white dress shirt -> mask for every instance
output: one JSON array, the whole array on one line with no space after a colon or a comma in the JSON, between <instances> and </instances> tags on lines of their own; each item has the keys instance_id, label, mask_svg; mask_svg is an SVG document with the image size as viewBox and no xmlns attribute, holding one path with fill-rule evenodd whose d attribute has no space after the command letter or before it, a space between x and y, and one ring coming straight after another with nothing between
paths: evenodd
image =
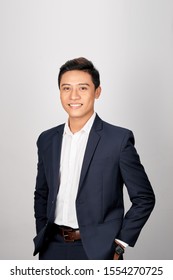
<instances>
[{"instance_id":1,"label":"white dress shirt","mask_svg":"<svg viewBox=\"0 0 173 280\"><path fill-rule=\"evenodd\" d=\"M60 162L60 186L57 198L56 206L55 219L55 224L67 226L74 228L79 228L76 213L76 205L75 205L78 188L82 165L85 151L90 131L94 121L96 114L95 112L81 130L73 134L70 130L68 123L65 124L62 145L61 157Z\"/></svg>"}]
</instances>

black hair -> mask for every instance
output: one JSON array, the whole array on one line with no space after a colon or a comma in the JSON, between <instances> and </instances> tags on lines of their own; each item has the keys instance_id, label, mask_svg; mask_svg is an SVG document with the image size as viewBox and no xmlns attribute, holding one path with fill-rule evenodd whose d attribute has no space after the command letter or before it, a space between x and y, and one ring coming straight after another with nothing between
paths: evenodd
<instances>
[{"instance_id":1,"label":"black hair","mask_svg":"<svg viewBox=\"0 0 173 280\"><path fill-rule=\"evenodd\" d=\"M80 58L74 58L76 59L69 60L64 64L60 67L60 69L58 77L58 85L60 89L61 76L65 73L65 72L74 70L78 70L86 72L91 75L92 80L95 86L95 90L96 89L99 87L100 83L100 77L99 72L95 67L92 62L83 57L78 57Z\"/></svg>"}]
</instances>

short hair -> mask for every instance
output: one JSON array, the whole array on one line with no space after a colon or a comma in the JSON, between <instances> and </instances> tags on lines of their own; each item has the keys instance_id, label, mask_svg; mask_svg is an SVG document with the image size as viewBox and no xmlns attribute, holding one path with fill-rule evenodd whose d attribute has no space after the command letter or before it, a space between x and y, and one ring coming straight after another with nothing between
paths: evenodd
<instances>
[{"instance_id":1,"label":"short hair","mask_svg":"<svg viewBox=\"0 0 173 280\"><path fill-rule=\"evenodd\" d=\"M69 60L64 64L60 67L60 69L58 77L58 85L60 89L60 84L62 76L65 72L74 70L78 70L86 72L91 75L92 80L95 86L95 90L96 89L99 87L100 83L100 76L99 72L95 67L92 62L87 59L83 57L78 57L80 58L74 58L76 59Z\"/></svg>"}]
</instances>

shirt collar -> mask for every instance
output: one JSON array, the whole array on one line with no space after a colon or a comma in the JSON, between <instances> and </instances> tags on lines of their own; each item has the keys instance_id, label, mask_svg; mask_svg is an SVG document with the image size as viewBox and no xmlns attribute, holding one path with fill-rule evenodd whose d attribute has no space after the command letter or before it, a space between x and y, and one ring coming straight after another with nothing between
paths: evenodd
<instances>
[{"instance_id":1,"label":"shirt collar","mask_svg":"<svg viewBox=\"0 0 173 280\"><path fill-rule=\"evenodd\" d=\"M96 115L95 111L93 114L83 127L80 131L77 132L81 132L83 131L89 134L90 131L95 119ZM74 135L71 131L68 124L68 120L65 124L64 130L64 134L73 135Z\"/></svg>"}]
</instances>

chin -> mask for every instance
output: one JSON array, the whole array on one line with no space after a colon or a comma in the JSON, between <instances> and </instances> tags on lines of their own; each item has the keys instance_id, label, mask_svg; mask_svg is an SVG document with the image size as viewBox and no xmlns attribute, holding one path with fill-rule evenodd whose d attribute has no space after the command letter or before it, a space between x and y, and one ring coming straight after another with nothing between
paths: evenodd
<instances>
[{"instance_id":1,"label":"chin","mask_svg":"<svg viewBox=\"0 0 173 280\"><path fill-rule=\"evenodd\" d=\"M80 118L84 117L84 115L78 114L69 114L69 117L72 118Z\"/></svg>"},{"instance_id":2,"label":"chin","mask_svg":"<svg viewBox=\"0 0 173 280\"><path fill-rule=\"evenodd\" d=\"M70 112L72 111L69 112L68 110L67 112L70 118L71 117L83 117L85 114L76 110L77 111Z\"/></svg>"}]
</instances>

